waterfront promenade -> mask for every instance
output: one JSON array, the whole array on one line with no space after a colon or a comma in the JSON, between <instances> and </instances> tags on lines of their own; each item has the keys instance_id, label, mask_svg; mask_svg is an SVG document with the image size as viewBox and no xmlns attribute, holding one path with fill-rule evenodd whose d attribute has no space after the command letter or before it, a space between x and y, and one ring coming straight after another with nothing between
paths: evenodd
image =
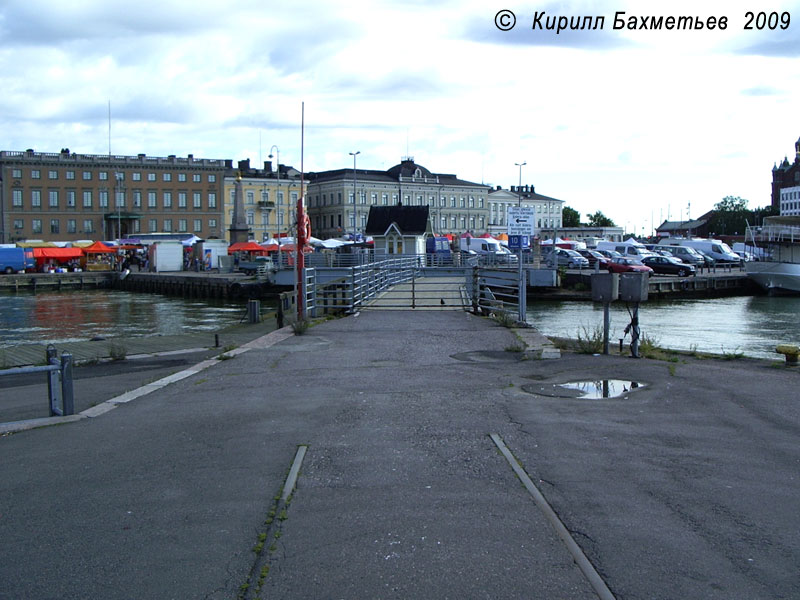
<instances>
[{"instance_id":1,"label":"waterfront promenade","mask_svg":"<svg viewBox=\"0 0 800 600\"><path fill-rule=\"evenodd\" d=\"M766 361L681 358L676 362L571 354L552 360L523 360L518 337L493 321L460 312L370 311L318 324L299 337L285 329L271 333L151 392L75 422L0 437L0 598L209 599L254 598L598 598L598 594L498 447L499 439L538 488L612 594L619 598L790 598L800 596L800 514L797 510L800 413L795 394L800 373ZM609 377L646 384L615 399L583 400L564 397L553 384ZM291 499L284 499L284 486L300 447L305 451ZM108 395L106 382L97 381L97 399Z\"/></svg>"}]
</instances>

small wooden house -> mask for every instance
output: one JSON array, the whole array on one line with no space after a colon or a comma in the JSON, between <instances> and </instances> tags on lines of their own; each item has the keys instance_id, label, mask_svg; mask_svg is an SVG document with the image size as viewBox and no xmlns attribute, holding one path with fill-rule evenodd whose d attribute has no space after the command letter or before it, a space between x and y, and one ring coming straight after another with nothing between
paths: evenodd
<instances>
[{"instance_id":1,"label":"small wooden house","mask_svg":"<svg viewBox=\"0 0 800 600\"><path fill-rule=\"evenodd\" d=\"M426 239L434 235L430 223L428 206L410 206L396 205L394 206L371 206L369 214L365 234L373 237L375 255L408 254L426 254Z\"/></svg>"}]
</instances>

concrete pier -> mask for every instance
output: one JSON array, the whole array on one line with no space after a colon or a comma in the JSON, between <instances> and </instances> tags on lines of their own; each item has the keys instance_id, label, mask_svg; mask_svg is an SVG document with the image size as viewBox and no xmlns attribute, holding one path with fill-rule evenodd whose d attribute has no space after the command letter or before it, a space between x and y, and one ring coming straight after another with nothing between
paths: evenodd
<instances>
[{"instance_id":1,"label":"concrete pier","mask_svg":"<svg viewBox=\"0 0 800 600\"><path fill-rule=\"evenodd\" d=\"M515 333L491 320L453 311L371 311L318 324L299 337L286 328L243 345L223 360L207 359L159 381L148 381L145 394L108 392L114 374L94 385L96 405L77 421L0 437L0 577L2 598L414 598L602 598L563 537L570 538L614 598L788 598L800 596L800 514L797 510L800 419L796 403L797 371L764 361L679 358L676 362L564 353L559 360L525 360ZM559 392L562 383L608 379L628 382L620 397L590 400ZM554 514L548 516L526 486L534 485Z\"/></svg>"}]
</instances>

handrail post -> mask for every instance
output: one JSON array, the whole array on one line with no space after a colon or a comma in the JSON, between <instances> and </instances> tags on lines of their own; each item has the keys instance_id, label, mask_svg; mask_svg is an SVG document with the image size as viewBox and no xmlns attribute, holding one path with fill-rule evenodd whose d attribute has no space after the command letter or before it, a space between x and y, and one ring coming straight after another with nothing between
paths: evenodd
<instances>
[{"instance_id":1,"label":"handrail post","mask_svg":"<svg viewBox=\"0 0 800 600\"><path fill-rule=\"evenodd\" d=\"M480 291L478 287L478 267L475 265L472 269L472 300L473 314L479 314L478 306L479 298Z\"/></svg>"},{"instance_id":2,"label":"handrail post","mask_svg":"<svg viewBox=\"0 0 800 600\"><path fill-rule=\"evenodd\" d=\"M61 386L62 408L62 416L74 415L74 404L73 385L72 366L73 362L71 353L66 352L62 352L61 359Z\"/></svg>"},{"instance_id":3,"label":"handrail post","mask_svg":"<svg viewBox=\"0 0 800 600\"><path fill-rule=\"evenodd\" d=\"M57 385L58 371L52 370L47 372L48 394L48 400L50 416L61 416L62 412L58 406L57 389ZM51 343L46 349L46 362L48 366L58 365L57 350Z\"/></svg>"}]
</instances>

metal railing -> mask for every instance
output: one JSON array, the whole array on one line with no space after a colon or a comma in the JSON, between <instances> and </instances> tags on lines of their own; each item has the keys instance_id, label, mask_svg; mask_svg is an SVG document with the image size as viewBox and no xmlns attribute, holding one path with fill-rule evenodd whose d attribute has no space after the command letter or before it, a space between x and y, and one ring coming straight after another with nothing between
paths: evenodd
<instances>
[{"instance_id":1,"label":"metal railing","mask_svg":"<svg viewBox=\"0 0 800 600\"><path fill-rule=\"evenodd\" d=\"M73 361L71 353L63 352L59 360L55 347L49 345L46 350L46 357L47 365L41 366L22 367L0 370L0 376L28 374L43 372L47 374L49 412L50 416L66 416L74 414L74 402L72 369Z\"/></svg>"},{"instance_id":2,"label":"metal railing","mask_svg":"<svg viewBox=\"0 0 800 600\"><path fill-rule=\"evenodd\" d=\"M519 312L520 303L519 284L519 272L514 269L503 269L475 267L467 275L467 290L470 300L472 312L479 314L505 313L515 319Z\"/></svg>"}]
</instances>

